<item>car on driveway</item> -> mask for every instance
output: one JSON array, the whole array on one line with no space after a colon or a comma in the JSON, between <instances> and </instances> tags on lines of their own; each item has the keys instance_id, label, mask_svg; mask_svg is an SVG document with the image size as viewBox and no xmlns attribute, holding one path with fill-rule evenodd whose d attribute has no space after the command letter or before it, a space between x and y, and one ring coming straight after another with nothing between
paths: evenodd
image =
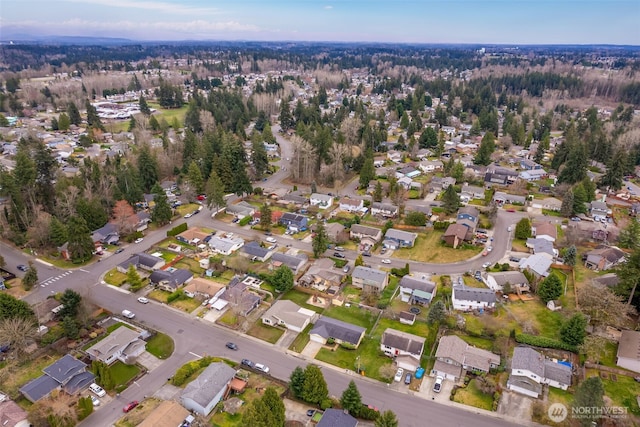
<instances>
[{"instance_id":1,"label":"car on driveway","mask_svg":"<svg viewBox=\"0 0 640 427\"><path fill-rule=\"evenodd\" d=\"M139 297L138 296L137 301L143 304L146 304L150 301L145 297Z\"/></svg>"},{"instance_id":2,"label":"car on driveway","mask_svg":"<svg viewBox=\"0 0 640 427\"><path fill-rule=\"evenodd\" d=\"M308 411L307 409L306 415L309 417L313 417L316 411L313 409L309 409Z\"/></svg>"},{"instance_id":3,"label":"car on driveway","mask_svg":"<svg viewBox=\"0 0 640 427\"><path fill-rule=\"evenodd\" d=\"M391 260L389 259L384 259L380 261L384 264L391 264Z\"/></svg>"},{"instance_id":4,"label":"car on driveway","mask_svg":"<svg viewBox=\"0 0 640 427\"><path fill-rule=\"evenodd\" d=\"M398 368L394 377L394 381L399 382L402 380L404 373L404 369L402 368Z\"/></svg>"},{"instance_id":5,"label":"car on driveway","mask_svg":"<svg viewBox=\"0 0 640 427\"><path fill-rule=\"evenodd\" d=\"M238 347L235 343L231 342L227 342L226 345L226 347L232 350L238 350Z\"/></svg>"},{"instance_id":6,"label":"car on driveway","mask_svg":"<svg viewBox=\"0 0 640 427\"><path fill-rule=\"evenodd\" d=\"M90 396L93 406L99 406L100 404L100 400L96 397L92 395L90 395Z\"/></svg>"},{"instance_id":7,"label":"car on driveway","mask_svg":"<svg viewBox=\"0 0 640 427\"><path fill-rule=\"evenodd\" d=\"M251 360L247 359L242 359L241 361L241 365L251 368L255 367L254 366L254 364Z\"/></svg>"},{"instance_id":8,"label":"car on driveway","mask_svg":"<svg viewBox=\"0 0 640 427\"><path fill-rule=\"evenodd\" d=\"M135 245L136 244L141 243L144 239L141 237L134 240Z\"/></svg>"},{"instance_id":9,"label":"car on driveway","mask_svg":"<svg viewBox=\"0 0 640 427\"><path fill-rule=\"evenodd\" d=\"M268 374L270 370L268 366L265 365L260 363L256 363L254 367L255 369L263 372Z\"/></svg>"},{"instance_id":10,"label":"car on driveway","mask_svg":"<svg viewBox=\"0 0 640 427\"><path fill-rule=\"evenodd\" d=\"M518 257L512 256L510 258L509 256L509 261L514 262L519 262L522 260Z\"/></svg>"},{"instance_id":11,"label":"car on driveway","mask_svg":"<svg viewBox=\"0 0 640 427\"><path fill-rule=\"evenodd\" d=\"M99 397L103 397L106 395L106 391L96 383L92 383L89 387L90 391L97 395Z\"/></svg>"},{"instance_id":12,"label":"car on driveway","mask_svg":"<svg viewBox=\"0 0 640 427\"><path fill-rule=\"evenodd\" d=\"M19 271L26 272L28 269L29 268L25 265L18 265L17 268Z\"/></svg>"},{"instance_id":13,"label":"car on driveway","mask_svg":"<svg viewBox=\"0 0 640 427\"><path fill-rule=\"evenodd\" d=\"M123 412L126 413L130 412L132 410L139 405L139 402L137 401L133 401L129 403L123 408Z\"/></svg>"},{"instance_id":14,"label":"car on driveway","mask_svg":"<svg viewBox=\"0 0 640 427\"><path fill-rule=\"evenodd\" d=\"M435 381L434 384L433 391L437 393L439 393L441 390L443 382L443 377L441 376L437 376Z\"/></svg>"},{"instance_id":15,"label":"car on driveway","mask_svg":"<svg viewBox=\"0 0 640 427\"><path fill-rule=\"evenodd\" d=\"M410 384L412 379L412 375L411 373L407 373L405 377L404 383L408 385L409 384Z\"/></svg>"}]
</instances>

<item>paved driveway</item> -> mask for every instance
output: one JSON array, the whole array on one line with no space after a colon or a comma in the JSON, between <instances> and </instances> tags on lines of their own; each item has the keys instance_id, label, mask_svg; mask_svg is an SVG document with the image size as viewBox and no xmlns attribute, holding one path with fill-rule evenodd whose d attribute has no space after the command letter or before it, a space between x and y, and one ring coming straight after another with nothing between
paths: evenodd
<instances>
[{"instance_id":1,"label":"paved driveway","mask_svg":"<svg viewBox=\"0 0 640 427\"><path fill-rule=\"evenodd\" d=\"M531 418L531 411L533 399L527 396L510 391L504 389L497 410L498 414L510 416L515 419L530 420Z\"/></svg>"},{"instance_id":2,"label":"paved driveway","mask_svg":"<svg viewBox=\"0 0 640 427\"><path fill-rule=\"evenodd\" d=\"M301 353L303 355L309 358L310 358L314 359L319 350L322 348L322 344L314 341L310 340Z\"/></svg>"}]
</instances>

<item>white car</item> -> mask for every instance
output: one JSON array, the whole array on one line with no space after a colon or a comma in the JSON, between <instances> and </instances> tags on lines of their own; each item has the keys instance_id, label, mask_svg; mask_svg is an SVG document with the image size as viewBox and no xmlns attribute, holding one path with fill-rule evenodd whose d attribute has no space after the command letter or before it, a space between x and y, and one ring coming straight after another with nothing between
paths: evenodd
<instances>
[{"instance_id":1,"label":"white car","mask_svg":"<svg viewBox=\"0 0 640 427\"><path fill-rule=\"evenodd\" d=\"M92 383L89 387L90 391L97 395L99 397L104 397L106 394L105 390L101 387L95 383Z\"/></svg>"},{"instance_id":2,"label":"white car","mask_svg":"<svg viewBox=\"0 0 640 427\"><path fill-rule=\"evenodd\" d=\"M133 319L135 316L136 315L132 312L128 310L123 310L122 313L123 316L129 319Z\"/></svg>"},{"instance_id":3,"label":"white car","mask_svg":"<svg viewBox=\"0 0 640 427\"><path fill-rule=\"evenodd\" d=\"M433 391L437 393L439 393L441 390L444 378L441 376L437 376L435 381L434 384Z\"/></svg>"},{"instance_id":4,"label":"white car","mask_svg":"<svg viewBox=\"0 0 640 427\"><path fill-rule=\"evenodd\" d=\"M489 252L491 252L493 248L492 246L489 246L485 249Z\"/></svg>"},{"instance_id":5,"label":"white car","mask_svg":"<svg viewBox=\"0 0 640 427\"><path fill-rule=\"evenodd\" d=\"M141 243L144 239L142 238L138 238L134 240L135 245L136 244Z\"/></svg>"},{"instance_id":6,"label":"white car","mask_svg":"<svg viewBox=\"0 0 640 427\"><path fill-rule=\"evenodd\" d=\"M90 395L91 400L94 407L100 405L100 400L96 397L92 395Z\"/></svg>"},{"instance_id":7,"label":"white car","mask_svg":"<svg viewBox=\"0 0 640 427\"><path fill-rule=\"evenodd\" d=\"M190 213L188 213L184 215L184 218L189 218L194 214Z\"/></svg>"},{"instance_id":8,"label":"white car","mask_svg":"<svg viewBox=\"0 0 640 427\"><path fill-rule=\"evenodd\" d=\"M380 261L384 264L391 264L391 260L389 259L384 259Z\"/></svg>"},{"instance_id":9,"label":"white car","mask_svg":"<svg viewBox=\"0 0 640 427\"><path fill-rule=\"evenodd\" d=\"M271 243L275 243L278 241L273 237L268 237L264 240L266 240L266 242Z\"/></svg>"},{"instance_id":10,"label":"white car","mask_svg":"<svg viewBox=\"0 0 640 427\"><path fill-rule=\"evenodd\" d=\"M486 269L487 268L492 264L490 262L486 262L482 264L482 267Z\"/></svg>"},{"instance_id":11,"label":"white car","mask_svg":"<svg viewBox=\"0 0 640 427\"><path fill-rule=\"evenodd\" d=\"M261 371L265 373L269 373L270 370L269 367L260 363L256 363L254 366L255 369Z\"/></svg>"},{"instance_id":12,"label":"white car","mask_svg":"<svg viewBox=\"0 0 640 427\"><path fill-rule=\"evenodd\" d=\"M394 381L398 382L402 381L404 373L404 372L403 368L398 368L398 369L394 377Z\"/></svg>"},{"instance_id":13,"label":"white car","mask_svg":"<svg viewBox=\"0 0 640 427\"><path fill-rule=\"evenodd\" d=\"M143 303L141 304L146 304L150 301L145 297L141 297L137 298L138 302Z\"/></svg>"}]
</instances>

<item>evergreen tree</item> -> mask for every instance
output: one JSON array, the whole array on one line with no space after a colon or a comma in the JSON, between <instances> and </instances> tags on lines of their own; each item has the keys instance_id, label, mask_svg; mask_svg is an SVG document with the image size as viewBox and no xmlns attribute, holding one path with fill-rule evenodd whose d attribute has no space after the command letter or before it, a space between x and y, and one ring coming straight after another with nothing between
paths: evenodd
<instances>
[{"instance_id":1,"label":"evergreen tree","mask_svg":"<svg viewBox=\"0 0 640 427\"><path fill-rule=\"evenodd\" d=\"M194 98L189 102L189 106L185 116L184 123L185 128L188 129L195 134L203 131L202 124L200 118L200 109L195 98Z\"/></svg>"},{"instance_id":2,"label":"evergreen tree","mask_svg":"<svg viewBox=\"0 0 640 427\"><path fill-rule=\"evenodd\" d=\"M198 194L202 194L204 191L204 182L201 170L196 161L192 161L188 168L187 179L189 183L192 190Z\"/></svg>"},{"instance_id":3,"label":"evergreen tree","mask_svg":"<svg viewBox=\"0 0 640 427\"><path fill-rule=\"evenodd\" d=\"M273 422L272 426L280 427L284 427L286 419L285 414L285 408L284 404L282 400L273 387L268 387L265 391L261 399L265 405L269 412L273 418Z\"/></svg>"},{"instance_id":4,"label":"evergreen tree","mask_svg":"<svg viewBox=\"0 0 640 427\"><path fill-rule=\"evenodd\" d=\"M281 265L271 276L271 282L275 288L278 292L283 293L293 288L294 286L294 278L293 273L289 267L285 265Z\"/></svg>"},{"instance_id":5,"label":"evergreen tree","mask_svg":"<svg viewBox=\"0 0 640 427\"><path fill-rule=\"evenodd\" d=\"M62 308L58 314L62 317L68 317L76 318L79 310L82 298L78 293L70 289L66 289L62 295L60 299L60 303L62 304Z\"/></svg>"},{"instance_id":6,"label":"evergreen tree","mask_svg":"<svg viewBox=\"0 0 640 427\"><path fill-rule=\"evenodd\" d=\"M71 258L74 263L81 263L91 259L95 247L91 236L91 232L86 221L82 217L76 216L72 216L67 223L68 237L68 248Z\"/></svg>"},{"instance_id":7,"label":"evergreen tree","mask_svg":"<svg viewBox=\"0 0 640 427\"><path fill-rule=\"evenodd\" d=\"M166 194L157 183L152 190L154 197L154 206L151 215L151 220L162 226L168 223L171 219L173 214L167 198Z\"/></svg>"},{"instance_id":8,"label":"evergreen tree","mask_svg":"<svg viewBox=\"0 0 640 427\"><path fill-rule=\"evenodd\" d=\"M628 223L626 227L621 230L618 237L618 245L623 248L630 249L640 249L640 223L636 218L632 218Z\"/></svg>"},{"instance_id":9,"label":"evergreen tree","mask_svg":"<svg viewBox=\"0 0 640 427\"><path fill-rule=\"evenodd\" d=\"M573 346L580 346L584 341L586 335L587 319L580 313L575 313L569 320L565 322L560 330L560 336L562 341Z\"/></svg>"},{"instance_id":10,"label":"evergreen tree","mask_svg":"<svg viewBox=\"0 0 640 427\"><path fill-rule=\"evenodd\" d=\"M491 162L491 156L495 150L495 135L491 132L487 132L483 137L480 146L474 159L475 164L485 165L489 165Z\"/></svg>"},{"instance_id":11,"label":"evergreen tree","mask_svg":"<svg viewBox=\"0 0 640 427\"><path fill-rule=\"evenodd\" d=\"M374 422L374 427L398 427L399 424L397 420L396 416L394 412L389 410L385 410L387 411L382 412L378 418Z\"/></svg>"},{"instance_id":12,"label":"evergreen tree","mask_svg":"<svg viewBox=\"0 0 640 427\"><path fill-rule=\"evenodd\" d=\"M61 113L58 119L58 124L59 128L61 131L65 131L69 130L71 124L70 119L68 115L64 113Z\"/></svg>"},{"instance_id":13,"label":"evergreen tree","mask_svg":"<svg viewBox=\"0 0 640 427\"><path fill-rule=\"evenodd\" d=\"M445 306L442 300L438 300L430 307L427 318L427 322L430 324L438 323L444 319L446 315Z\"/></svg>"},{"instance_id":14,"label":"evergreen tree","mask_svg":"<svg viewBox=\"0 0 640 427\"><path fill-rule=\"evenodd\" d=\"M604 407L604 388L601 380L599 376L592 376L581 382L576 391L574 396L574 400L572 406L579 411L585 408L600 408ZM579 424L583 427L589 427L597 423L600 416L599 412L592 415L587 415L579 417ZM581 414L583 412L577 412Z\"/></svg>"},{"instance_id":15,"label":"evergreen tree","mask_svg":"<svg viewBox=\"0 0 640 427\"><path fill-rule=\"evenodd\" d=\"M141 282L141 278L135 266L136 265L130 264L126 274L126 281L130 286L132 288L136 288L140 286Z\"/></svg>"},{"instance_id":16,"label":"evergreen tree","mask_svg":"<svg viewBox=\"0 0 640 427\"><path fill-rule=\"evenodd\" d=\"M577 142L571 148L567 156L567 161L558 178L558 183L566 183L573 184L585 179L589 159L585 148L584 144Z\"/></svg>"},{"instance_id":17,"label":"evergreen tree","mask_svg":"<svg viewBox=\"0 0 640 427\"><path fill-rule=\"evenodd\" d=\"M262 133L264 139L267 143L274 144L276 143L276 139L272 131L271 126L269 122L266 122L263 130Z\"/></svg>"},{"instance_id":18,"label":"evergreen tree","mask_svg":"<svg viewBox=\"0 0 640 427\"><path fill-rule=\"evenodd\" d=\"M143 190L149 192L158 181L158 165L156 159L151 153L148 146L144 145L141 149L137 160L139 174Z\"/></svg>"},{"instance_id":19,"label":"evergreen tree","mask_svg":"<svg viewBox=\"0 0 640 427\"><path fill-rule=\"evenodd\" d=\"M242 416L242 424L247 426L258 427L271 427L277 425L274 415L272 414L262 398L258 399L254 399L248 406Z\"/></svg>"},{"instance_id":20,"label":"evergreen tree","mask_svg":"<svg viewBox=\"0 0 640 427\"><path fill-rule=\"evenodd\" d=\"M152 131L156 132L160 130L160 125L155 116L151 115L149 119L149 125L152 130Z\"/></svg>"},{"instance_id":21,"label":"evergreen tree","mask_svg":"<svg viewBox=\"0 0 640 427\"><path fill-rule=\"evenodd\" d=\"M67 112L69 116L70 122L72 124L78 126L82 123L82 119L79 111L75 103L71 102L70 102L67 107Z\"/></svg>"},{"instance_id":22,"label":"evergreen tree","mask_svg":"<svg viewBox=\"0 0 640 427\"><path fill-rule=\"evenodd\" d=\"M128 126L128 132L133 132L131 131L135 130L137 123L134 115L131 115Z\"/></svg>"},{"instance_id":23,"label":"evergreen tree","mask_svg":"<svg viewBox=\"0 0 640 427\"><path fill-rule=\"evenodd\" d=\"M616 191L620 190L623 185L623 181L628 155L624 150L620 148L613 155L607 165L606 173L600 178L600 185L603 187L608 187Z\"/></svg>"},{"instance_id":24,"label":"evergreen tree","mask_svg":"<svg viewBox=\"0 0 640 427\"><path fill-rule=\"evenodd\" d=\"M103 125L95 107L91 103L88 99L85 102L85 107L87 111L87 123L90 127L102 130L103 132L106 131Z\"/></svg>"},{"instance_id":25,"label":"evergreen tree","mask_svg":"<svg viewBox=\"0 0 640 427\"><path fill-rule=\"evenodd\" d=\"M225 197L224 187L222 182L216 172L213 169L205 186L205 191L207 198L207 204L209 208L215 208L216 210L225 205L224 195Z\"/></svg>"},{"instance_id":26,"label":"evergreen tree","mask_svg":"<svg viewBox=\"0 0 640 427\"><path fill-rule=\"evenodd\" d=\"M33 288L37 283L39 279L38 278L37 270L30 261L29 266L22 279L22 284L25 290L29 290Z\"/></svg>"},{"instance_id":27,"label":"evergreen tree","mask_svg":"<svg viewBox=\"0 0 640 427\"><path fill-rule=\"evenodd\" d=\"M568 217L574 214L574 194L572 189L569 189L563 198L562 201L560 212L563 216Z\"/></svg>"},{"instance_id":28,"label":"evergreen tree","mask_svg":"<svg viewBox=\"0 0 640 427\"><path fill-rule=\"evenodd\" d=\"M270 206L266 203L265 203L261 206L260 211L260 224L262 229L266 231L269 231L271 227L271 223L272 213Z\"/></svg>"},{"instance_id":29,"label":"evergreen tree","mask_svg":"<svg viewBox=\"0 0 640 427\"><path fill-rule=\"evenodd\" d=\"M56 131L60 130L59 129L59 126L58 119L55 117L54 116L51 120L51 130Z\"/></svg>"},{"instance_id":30,"label":"evergreen tree","mask_svg":"<svg viewBox=\"0 0 640 427\"><path fill-rule=\"evenodd\" d=\"M571 266L575 266L577 254L577 249L575 245L570 245L572 246L567 247L564 253L564 263L567 265Z\"/></svg>"},{"instance_id":31,"label":"evergreen tree","mask_svg":"<svg viewBox=\"0 0 640 427\"><path fill-rule=\"evenodd\" d=\"M292 129L296 126L290 110L289 103L284 98L281 102L281 105L279 118L281 129L285 131Z\"/></svg>"},{"instance_id":32,"label":"evergreen tree","mask_svg":"<svg viewBox=\"0 0 640 427\"><path fill-rule=\"evenodd\" d=\"M449 185L444 192L442 196L442 207L447 214L452 214L456 212L460 206L460 198L456 191L453 185Z\"/></svg>"},{"instance_id":33,"label":"evergreen tree","mask_svg":"<svg viewBox=\"0 0 640 427\"><path fill-rule=\"evenodd\" d=\"M526 239L532 236L532 232L531 223L528 218L522 218L516 225L514 236L518 239Z\"/></svg>"},{"instance_id":34,"label":"evergreen tree","mask_svg":"<svg viewBox=\"0 0 640 427\"><path fill-rule=\"evenodd\" d=\"M577 184L573 189L573 213L577 214L582 213L587 213L587 208L586 204L587 202L587 197L586 193L582 184Z\"/></svg>"},{"instance_id":35,"label":"evergreen tree","mask_svg":"<svg viewBox=\"0 0 640 427\"><path fill-rule=\"evenodd\" d=\"M383 190L382 185L379 180L375 182L377 183L376 184L373 195L373 201L376 202L381 202L383 198Z\"/></svg>"},{"instance_id":36,"label":"evergreen tree","mask_svg":"<svg viewBox=\"0 0 640 427\"><path fill-rule=\"evenodd\" d=\"M303 400L309 403L319 404L324 400L328 398L328 390L326 382L323 376L322 372L318 366L309 364L306 368L304 374L304 382L301 396Z\"/></svg>"},{"instance_id":37,"label":"evergreen tree","mask_svg":"<svg viewBox=\"0 0 640 427\"><path fill-rule=\"evenodd\" d=\"M71 339L77 339L79 336L79 330L78 325L76 319L70 316L65 316L62 320L62 328L65 336Z\"/></svg>"},{"instance_id":38,"label":"evergreen tree","mask_svg":"<svg viewBox=\"0 0 640 427\"><path fill-rule=\"evenodd\" d=\"M422 133L418 141L420 148L435 148L438 144L438 135L434 128L429 126Z\"/></svg>"},{"instance_id":39,"label":"evergreen tree","mask_svg":"<svg viewBox=\"0 0 640 427\"><path fill-rule=\"evenodd\" d=\"M144 96L141 94L139 98L139 106L140 112L146 116L150 116L151 115L151 111Z\"/></svg>"},{"instance_id":40,"label":"evergreen tree","mask_svg":"<svg viewBox=\"0 0 640 427\"><path fill-rule=\"evenodd\" d=\"M545 154L545 149L543 144L539 142L536 152L534 156L534 161L539 164L543 161Z\"/></svg>"},{"instance_id":41,"label":"evergreen tree","mask_svg":"<svg viewBox=\"0 0 640 427\"><path fill-rule=\"evenodd\" d=\"M312 247L315 258L319 258L327 249L329 242L329 238L325 228L323 222L319 221L317 225L316 224L315 235L312 241Z\"/></svg>"},{"instance_id":42,"label":"evergreen tree","mask_svg":"<svg viewBox=\"0 0 640 427\"><path fill-rule=\"evenodd\" d=\"M301 399L303 393L305 377L305 372L300 366L296 366L296 368L292 372L289 379L289 386L294 396Z\"/></svg>"},{"instance_id":43,"label":"evergreen tree","mask_svg":"<svg viewBox=\"0 0 640 427\"><path fill-rule=\"evenodd\" d=\"M543 280L538 289L537 293L541 299L545 304L550 301L559 298L563 293L563 286L561 281L558 276L554 273L552 273Z\"/></svg>"},{"instance_id":44,"label":"evergreen tree","mask_svg":"<svg viewBox=\"0 0 640 427\"><path fill-rule=\"evenodd\" d=\"M365 156L365 158L362 167L360 171L360 176L359 180L360 188L365 189L367 188L371 180L375 179L376 175L375 170L373 158L373 153L369 150Z\"/></svg>"},{"instance_id":45,"label":"evergreen tree","mask_svg":"<svg viewBox=\"0 0 640 427\"><path fill-rule=\"evenodd\" d=\"M4 292L0 294L0 320L16 318L24 319L36 321L35 314L28 303Z\"/></svg>"},{"instance_id":46,"label":"evergreen tree","mask_svg":"<svg viewBox=\"0 0 640 427\"><path fill-rule=\"evenodd\" d=\"M269 166L269 162L267 153L263 143L260 141L254 141L252 144L252 148L251 161L253 165L257 177L262 177L264 173L268 170Z\"/></svg>"},{"instance_id":47,"label":"evergreen tree","mask_svg":"<svg viewBox=\"0 0 640 427\"><path fill-rule=\"evenodd\" d=\"M340 403L343 409L347 410L352 416L357 416L362 405L362 401L360 393L354 381L352 380L348 383L348 387L344 390L340 399Z\"/></svg>"}]
</instances>

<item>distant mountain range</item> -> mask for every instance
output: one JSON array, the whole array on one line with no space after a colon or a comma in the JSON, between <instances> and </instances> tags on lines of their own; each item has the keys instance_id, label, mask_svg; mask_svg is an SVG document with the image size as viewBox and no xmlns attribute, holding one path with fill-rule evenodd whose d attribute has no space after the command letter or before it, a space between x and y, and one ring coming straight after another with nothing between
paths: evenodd
<instances>
[{"instance_id":1,"label":"distant mountain range","mask_svg":"<svg viewBox=\"0 0 640 427\"><path fill-rule=\"evenodd\" d=\"M24 34L2 34L0 37L0 43L4 44L8 44L12 42L18 44L54 44L77 45L117 45L139 43L134 40L124 38L102 37L74 36L42 35Z\"/></svg>"}]
</instances>

